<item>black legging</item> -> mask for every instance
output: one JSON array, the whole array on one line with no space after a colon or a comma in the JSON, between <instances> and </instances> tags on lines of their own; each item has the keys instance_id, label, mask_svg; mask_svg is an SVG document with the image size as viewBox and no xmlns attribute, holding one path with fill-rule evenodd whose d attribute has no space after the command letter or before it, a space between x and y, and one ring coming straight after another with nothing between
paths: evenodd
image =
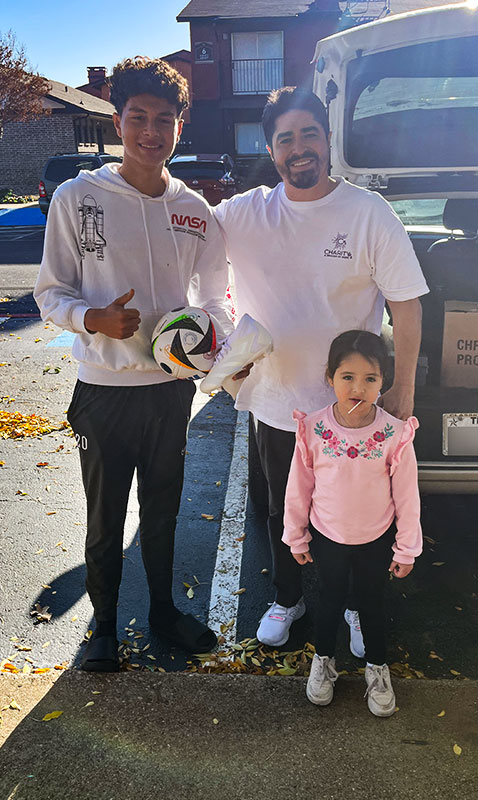
<instances>
[{"instance_id":1,"label":"black legging","mask_svg":"<svg viewBox=\"0 0 478 800\"><path fill-rule=\"evenodd\" d=\"M309 528L312 534L310 549L318 574L320 588L317 606L316 627L316 653L321 656L334 656L337 632L348 593L351 572L355 605L359 613L365 648L365 655L368 662L380 665L386 662L386 641L384 611L384 593L389 567L393 557L392 545L395 537L396 528L394 524L376 540L363 544L352 545L340 544L324 536L310 524Z\"/></svg>"}]
</instances>

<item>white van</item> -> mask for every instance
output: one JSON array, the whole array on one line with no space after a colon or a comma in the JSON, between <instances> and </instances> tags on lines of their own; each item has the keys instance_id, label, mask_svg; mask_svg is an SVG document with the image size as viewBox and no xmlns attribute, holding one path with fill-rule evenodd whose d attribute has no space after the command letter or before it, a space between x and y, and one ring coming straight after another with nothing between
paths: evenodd
<instances>
[{"instance_id":1,"label":"white van","mask_svg":"<svg viewBox=\"0 0 478 800\"><path fill-rule=\"evenodd\" d=\"M314 91L328 107L331 131L331 173L380 193L389 201L406 226L431 291L423 299L423 338L417 373L415 412L421 423L415 440L423 492L478 493L478 2L439 7L393 16L336 34L318 42L315 55Z\"/></svg>"}]
</instances>

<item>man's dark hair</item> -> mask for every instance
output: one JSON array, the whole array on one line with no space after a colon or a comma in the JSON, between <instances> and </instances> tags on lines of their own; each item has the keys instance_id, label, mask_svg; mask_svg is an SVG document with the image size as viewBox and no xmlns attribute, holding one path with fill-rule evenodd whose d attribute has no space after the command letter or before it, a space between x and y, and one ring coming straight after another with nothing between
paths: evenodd
<instances>
[{"instance_id":1,"label":"man's dark hair","mask_svg":"<svg viewBox=\"0 0 478 800\"><path fill-rule=\"evenodd\" d=\"M324 130L326 137L329 133L329 123L326 109L324 105L321 101L312 91L297 87L285 87L273 91L269 96L263 112L262 123L267 144L272 148L272 140L275 129L276 121L279 116L291 110L298 110L309 111Z\"/></svg>"},{"instance_id":2,"label":"man's dark hair","mask_svg":"<svg viewBox=\"0 0 478 800\"><path fill-rule=\"evenodd\" d=\"M128 58L117 64L113 69L112 75L109 79L109 84L111 91L110 99L117 112L121 114L129 98L142 94L149 94L167 100L171 105L175 106L179 117L189 103L189 93L187 80L176 70L165 61L158 58L152 59L142 56L136 56L132 58Z\"/></svg>"},{"instance_id":3,"label":"man's dark hair","mask_svg":"<svg viewBox=\"0 0 478 800\"><path fill-rule=\"evenodd\" d=\"M362 330L351 330L343 333L336 337L332 342L330 348L326 373L327 377L333 379L335 372L343 361L351 355L358 353L371 363L376 362L381 372L382 376L386 375L389 359L387 348L383 339L379 336L371 332Z\"/></svg>"}]
</instances>

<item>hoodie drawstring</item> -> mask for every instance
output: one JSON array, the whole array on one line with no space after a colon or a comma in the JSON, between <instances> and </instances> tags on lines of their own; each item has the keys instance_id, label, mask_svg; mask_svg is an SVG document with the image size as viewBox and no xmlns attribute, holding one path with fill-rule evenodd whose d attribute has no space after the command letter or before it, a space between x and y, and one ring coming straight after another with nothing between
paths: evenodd
<instances>
[{"instance_id":1,"label":"hoodie drawstring","mask_svg":"<svg viewBox=\"0 0 478 800\"><path fill-rule=\"evenodd\" d=\"M164 206L169 225L170 230L176 254L178 271L182 279L184 277L180 269L180 259L179 248L176 235L174 229L171 216L166 198L164 196ZM184 293L187 294L187 288L184 284L184 280L182 280Z\"/></svg>"},{"instance_id":2,"label":"hoodie drawstring","mask_svg":"<svg viewBox=\"0 0 478 800\"><path fill-rule=\"evenodd\" d=\"M151 295L155 311L158 311L157 297L156 294L154 278L153 263L151 246L145 213L143 198L139 194L139 199L142 215L145 234L148 248L149 264L150 281Z\"/></svg>"}]
</instances>

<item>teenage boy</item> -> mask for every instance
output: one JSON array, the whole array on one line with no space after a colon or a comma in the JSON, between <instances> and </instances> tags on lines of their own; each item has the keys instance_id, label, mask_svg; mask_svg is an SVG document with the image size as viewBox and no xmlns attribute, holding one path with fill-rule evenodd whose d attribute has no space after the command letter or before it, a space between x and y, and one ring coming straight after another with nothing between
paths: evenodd
<instances>
[{"instance_id":1,"label":"teenage boy","mask_svg":"<svg viewBox=\"0 0 478 800\"><path fill-rule=\"evenodd\" d=\"M78 379L68 414L78 444L87 503L86 585L94 610L96 627L81 666L89 671L117 671L119 667L116 636L118 592L121 578L123 529L133 474L137 470L141 549L150 592L149 624L154 632L177 645L196 652L208 652L216 643L216 635L195 617L179 613L172 600L172 573L175 526L182 488L187 427L195 387L193 381L173 379L160 369L151 355L151 332L163 314L183 305L201 306L212 314L225 335L231 328L224 301L228 277L222 238L206 201L170 176L164 165L176 147L183 126L181 115L188 103L187 81L165 62L138 57L124 60L114 68L111 80L111 101L116 109L112 120L125 149L122 165L108 163L94 172L84 171L58 188L50 205L43 258L34 294L43 318L77 334L72 351L79 363Z\"/></svg>"},{"instance_id":2,"label":"teenage boy","mask_svg":"<svg viewBox=\"0 0 478 800\"><path fill-rule=\"evenodd\" d=\"M268 526L272 555L275 601L262 618L256 636L262 643L280 647L288 640L290 624L305 613L301 584L301 569L282 540L285 491L295 440L294 408L310 413L333 402L334 394L324 378L330 342L344 330L359 328L380 333L385 298L392 313L395 349L394 385L382 397L384 409L403 420L412 414L415 373L421 334L421 308L418 297L429 291L404 227L382 196L352 185L339 178L329 177L329 128L326 108L311 91L288 86L271 94L263 112L263 125L268 151L283 181L273 189L262 186L223 202L213 210L225 237L226 251L234 271L238 316L247 312L270 332L275 346L271 356L256 364L239 389L235 407L253 413L259 455L268 486L269 510ZM346 615L351 629L352 651L362 642L356 613Z\"/></svg>"}]
</instances>

